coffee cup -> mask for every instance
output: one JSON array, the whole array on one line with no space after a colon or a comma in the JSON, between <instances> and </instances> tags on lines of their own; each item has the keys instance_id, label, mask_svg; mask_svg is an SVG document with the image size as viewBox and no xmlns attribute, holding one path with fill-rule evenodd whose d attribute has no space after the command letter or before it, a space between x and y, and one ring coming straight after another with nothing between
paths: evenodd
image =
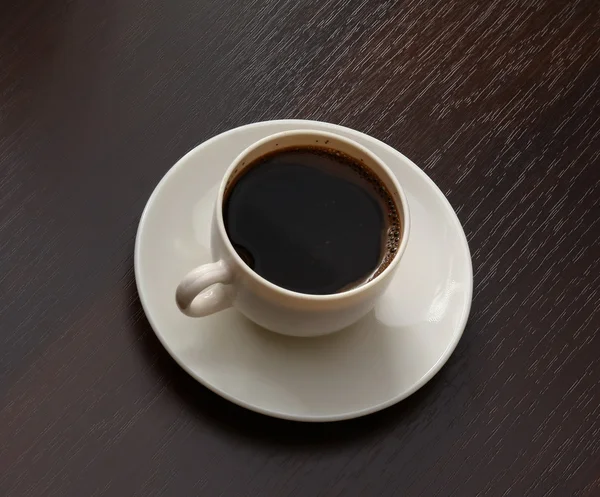
<instances>
[{"instance_id":1,"label":"coffee cup","mask_svg":"<svg viewBox=\"0 0 600 497\"><path fill-rule=\"evenodd\" d=\"M323 335L338 331L352 324L367 314L390 283L407 245L410 228L409 210L405 194L393 173L377 156L355 141L332 133L306 130L293 130L272 135L253 144L240 153L227 170L221 182L214 209L211 228L211 249L213 261L191 270L180 282L175 293L176 304L183 313L191 317L203 317L233 307L252 321L265 328L286 335L306 337ZM387 229L391 235L393 247L389 248L384 265L380 263L377 271L361 282L331 293L314 294L287 288L263 276L249 265L248 260L232 242L228 233L224 211L231 191L245 174L265 157L276 157L281 152L311 150L317 154L322 148L326 157L340 157L360 166L363 176L374 177L377 189L384 192L396 224ZM354 261L350 260L345 267L354 267ZM292 257L288 264L296 264ZM363 261L356 260L357 267Z\"/></svg>"}]
</instances>

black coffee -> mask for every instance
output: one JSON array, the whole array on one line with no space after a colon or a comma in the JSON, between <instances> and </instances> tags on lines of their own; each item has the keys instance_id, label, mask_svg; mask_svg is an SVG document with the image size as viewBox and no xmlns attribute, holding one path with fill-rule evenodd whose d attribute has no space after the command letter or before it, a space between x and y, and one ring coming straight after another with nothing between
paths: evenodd
<instances>
[{"instance_id":1,"label":"black coffee","mask_svg":"<svg viewBox=\"0 0 600 497\"><path fill-rule=\"evenodd\" d=\"M293 291L309 294L331 294L350 289L367 281L385 269L398 249L400 228L397 210L389 192L375 175L358 161L332 150L316 147L282 149L261 157L246 167L226 188L223 211L226 230L231 242L242 259L257 273L274 284Z\"/></svg>"}]
</instances>

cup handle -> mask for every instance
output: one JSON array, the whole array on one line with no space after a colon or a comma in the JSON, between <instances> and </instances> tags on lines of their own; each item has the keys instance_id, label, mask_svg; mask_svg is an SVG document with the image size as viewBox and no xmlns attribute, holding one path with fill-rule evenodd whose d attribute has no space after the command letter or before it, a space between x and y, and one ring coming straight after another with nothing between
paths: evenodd
<instances>
[{"instance_id":1,"label":"cup handle","mask_svg":"<svg viewBox=\"0 0 600 497\"><path fill-rule=\"evenodd\" d=\"M222 260L200 266L189 272L179 284L176 290L176 303L181 312L191 317L203 317L230 307L232 303L230 293L222 286L232 283L232 273L230 267ZM223 285L208 288L220 282Z\"/></svg>"}]
</instances>

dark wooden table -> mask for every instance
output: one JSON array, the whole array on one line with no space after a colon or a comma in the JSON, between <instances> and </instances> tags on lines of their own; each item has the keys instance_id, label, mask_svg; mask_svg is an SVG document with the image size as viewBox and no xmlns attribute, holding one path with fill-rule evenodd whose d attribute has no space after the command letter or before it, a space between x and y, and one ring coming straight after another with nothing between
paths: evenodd
<instances>
[{"instance_id":1,"label":"dark wooden table","mask_svg":"<svg viewBox=\"0 0 600 497\"><path fill-rule=\"evenodd\" d=\"M597 0L324 0L316 1L266 0L4 0L0 6L0 496L35 496L391 496L600 496L600 187L600 5ZM255 121L289 117L321 120L347 125L380 138L409 156L437 182L458 212L471 245L475 278L472 313L463 338L449 362L431 382L410 398L380 413L349 422L309 425L275 420L243 410L207 391L179 368L159 344L143 314L135 288L132 264L134 237L141 212L156 183L180 156L207 138L235 126Z\"/></svg>"}]
</instances>

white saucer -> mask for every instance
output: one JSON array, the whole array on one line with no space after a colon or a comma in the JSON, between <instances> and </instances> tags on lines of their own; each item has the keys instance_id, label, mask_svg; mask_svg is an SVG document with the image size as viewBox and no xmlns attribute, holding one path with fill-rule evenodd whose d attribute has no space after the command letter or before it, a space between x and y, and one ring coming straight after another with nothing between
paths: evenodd
<instances>
[{"instance_id":1,"label":"white saucer","mask_svg":"<svg viewBox=\"0 0 600 497\"><path fill-rule=\"evenodd\" d=\"M170 354L186 371L205 386L227 399L249 409L276 417L305 421L332 421L357 417L383 409L403 399L425 384L445 363L457 345L467 321L472 297L472 268L469 250L463 230L450 204L429 177L403 155L378 140L350 129L325 123L299 120L284 120L257 123L230 130L203 143L183 157L163 178L151 196L140 221L135 248L135 271L139 295L147 317L159 339ZM209 238L210 220L219 182L229 164L248 145L268 135L282 131L302 128L329 131L352 138L378 155L397 176L406 193L410 207L412 228L407 249L392 283L373 311L357 324L334 335L308 339L286 337L261 329L232 309L204 318L196 319L181 315L175 304L174 293L179 280L193 267L210 261Z\"/></svg>"}]
</instances>

